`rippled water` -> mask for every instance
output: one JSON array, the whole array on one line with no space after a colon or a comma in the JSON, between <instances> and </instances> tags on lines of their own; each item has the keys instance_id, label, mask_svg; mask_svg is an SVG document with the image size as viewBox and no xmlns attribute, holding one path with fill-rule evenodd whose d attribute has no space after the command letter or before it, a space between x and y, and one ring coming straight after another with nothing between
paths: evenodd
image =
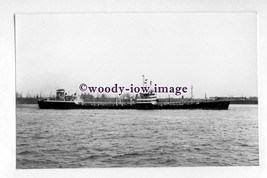
<instances>
[{"instance_id":1,"label":"rippled water","mask_svg":"<svg viewBox=\"0 0 267 178\"><path fill-rule=\"evenodd\" d=\"M259 165L258 126L257 105L230 105L229 110L140 110L40 110L37 105L19 105L17 108L17 120L16 124L17 138L17 168L65 168L88 167L155 167L178 166L251 166Z\"/></svg>"}]
</instances>

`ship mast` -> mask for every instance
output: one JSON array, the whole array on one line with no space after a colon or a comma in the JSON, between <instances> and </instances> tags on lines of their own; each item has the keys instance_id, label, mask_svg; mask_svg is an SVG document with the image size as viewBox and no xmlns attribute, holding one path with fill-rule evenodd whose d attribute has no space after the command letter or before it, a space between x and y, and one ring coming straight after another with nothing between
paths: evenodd
<instances>
[{"instance_id":1,"label":"ship mast","mask_svg":"<svg viewBox=\"0 0 267 178\"><path fill-rule=\"evenodd\" d=\"M150 81L149 93L153 93L152 85L152 81Z\"/></svg>"},{"instance_id":2,"label":"ship mast","mask_svg":"<svg viewBox=\"0 0 267 178\"><path fill-rule=\"evenodd\" d=\"M144 75L142 75L143 81L143 88L144 86L145 80Z\"/></svg>"},{"instance_id":3,"label":"ship mast","mask_svg":"<svg viewBox=\"0 0 267 178\"><path fill-rule=\"evenodd\" d=\"M191 99L193 99L193 85L191 85Z\"/></svg>"}]
</instances>

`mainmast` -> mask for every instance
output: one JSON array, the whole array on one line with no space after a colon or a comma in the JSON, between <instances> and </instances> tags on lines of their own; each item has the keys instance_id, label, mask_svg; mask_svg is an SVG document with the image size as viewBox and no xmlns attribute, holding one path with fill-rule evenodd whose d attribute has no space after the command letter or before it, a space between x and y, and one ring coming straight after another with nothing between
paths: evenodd
<instances>
[{"instance_id":1,"label":"mainmast","mask_svg":"<svg viewBox=\"0 0 267 178\"><path fill-rule=\"evenodd\" d=\"M143 81L143 86L144 88L145 79L144 75L142 75Z\"/></svg>"},{"instance_id":2,"label":"mainmast","mask_svg":"<svg viewBox=\"0 0 267 178\"><path fill-rule=\"evenodd\" d=\"M191 85L191 99L193 99L193 85Z\"/></svg>"}]
</instances>

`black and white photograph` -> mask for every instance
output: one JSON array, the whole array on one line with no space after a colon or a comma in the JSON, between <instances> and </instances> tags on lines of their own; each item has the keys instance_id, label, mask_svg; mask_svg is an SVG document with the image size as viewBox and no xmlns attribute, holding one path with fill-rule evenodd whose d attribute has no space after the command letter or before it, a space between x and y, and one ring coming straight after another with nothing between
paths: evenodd
<instances>
[{"instance_id":1,"label":"black and white photograph","mask_svg":"<svg viewBox=\"0 0 267 178\"><path fill-rule=\"evenodd\" d=\"M208 13L180 12L126 13L120 12L104 13L18 13L14 15L15 31L16 99L16 169L110 168L117 167L131 168L148 167L206 167L259 166L258 84L257 77L257 14L253 12L212 12Z\"/></svg>"}]
</instances>

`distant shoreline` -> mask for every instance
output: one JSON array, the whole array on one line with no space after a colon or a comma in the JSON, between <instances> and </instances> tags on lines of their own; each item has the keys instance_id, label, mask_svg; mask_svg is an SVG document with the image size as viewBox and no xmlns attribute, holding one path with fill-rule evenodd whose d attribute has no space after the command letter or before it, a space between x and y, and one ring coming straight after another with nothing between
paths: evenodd
<instances>
[{"instance_id":1,"label":"distant shoreline","mask_svg":"<svg viewBox=\"0 0 267 178\"><path fill-rule=\"evenodd\" d=\"M229 98L231 100L230 104L244 104L248 105L252 104L257 105L258 103L258 99L254 99L244 98L241 99ZM37 104L38 98L16 98L16 102L17 106L19 104ZM159 102L176 102L182 99L169 98L171 99L167 98L164 98L166 99L159 99ZM109 102L113 102L111 101L109 100ZM114 103L116 103L115 100Z\"/></svg>"}]
</instances>

